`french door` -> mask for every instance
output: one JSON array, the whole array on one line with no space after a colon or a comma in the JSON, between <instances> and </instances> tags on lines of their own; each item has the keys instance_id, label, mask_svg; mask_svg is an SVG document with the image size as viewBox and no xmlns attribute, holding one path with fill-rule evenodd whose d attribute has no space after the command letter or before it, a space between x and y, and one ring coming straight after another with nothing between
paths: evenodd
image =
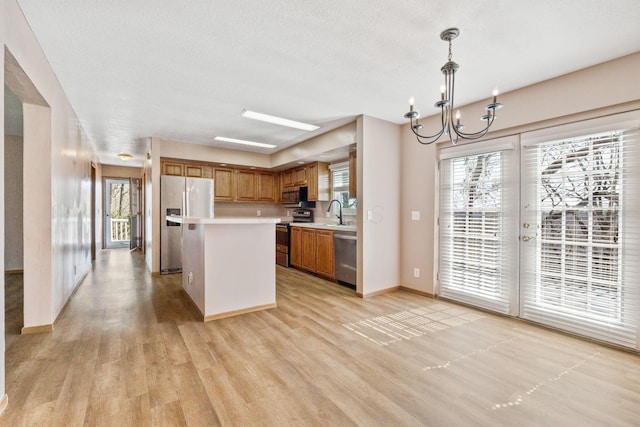
<instances>
[{"instance_id":1,"label":"french door","mask_svg":"<svg viewBox=\"0 0 640 427\"><path fill-rule=\"evenodd\" d=\"M130 221L131 217L130 182L129 178L104 178L104 222L105 248L113 248L130 247L131 229Z\"/></svg>"},{"instance_id":2,"label":"french door","mask_svg":"<svg viewBox=\"0 0 640 427\"><path fill-rule=\"evenodd\" d=\"M520 141L493 141L441 150L440 244L439 295L590 337L633 348L639 348L638 333L640 326L640 220L640 139L638 135L638 114L596 120L522 135Z\"/></svg>"}]
</instances>

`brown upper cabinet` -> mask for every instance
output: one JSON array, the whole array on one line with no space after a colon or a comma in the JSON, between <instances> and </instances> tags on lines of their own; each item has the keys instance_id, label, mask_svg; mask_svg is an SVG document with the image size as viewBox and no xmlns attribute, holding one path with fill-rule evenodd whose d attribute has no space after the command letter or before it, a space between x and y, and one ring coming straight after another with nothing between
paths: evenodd
<instances>
[{"instance_id":1,"label":"brown upper cabinet","mask_svg":"<svg viewBox=\"0 0 640 427\"><path fill-rule=\"evenodd\" d=\"M293 170L289 169L282 172L281 177L282 175L282 180L283 188L286 188L294 186L293 174Z\"/></svg>"},{"instance_id":2,"label":"brown upper cabinet","mask_svg":"<svg viewBox=\"0 0 640 427\"><path fill-rule=\"evenodd\" d=\"M238 170L236 177L236 200L241 201L256 201L256 173L253 171Z\"/></svg>"},{"instance_id":3,"label":"brown upper cabinet","mask_svg":"<svg viewBox=\"0 0 640 427\"><path fill-rule=\"evenodd\" d=\"M199 166L186 164L185 167L185 176L190 177L195 177L200 178L204 177L203 170L203 166Z\"/></svg>"},{"instance_id":4,"label":"brown upper cabinet","mask_svg":"<svg viewBox=\"0 0 640 427\"><path fill-rule=\"evenodd\" d=\"M321 162L317 162L307 165L307 172L308 194L308 201L329 201L330 199L329 171L327 163Z\"/></svg>"},{"instance_id":5,"label":"brown upper cabinet","mask_svg":"<svg viewBox=\"0 0 640 427\"><path fill-rule=\"evenodd\" d=\"M175 162L163 161L161 164L161 169L162 175L184 176L184 165L180 163Z\"/></svg>"},{"instance_id":6,"label":"brown upper cabinet","mask_svg":"<svg viewBox=\"0 0 640 427\"><path fill-rule=\"evenodd\" d=\"M266 171L244 170L237 170L237 191L235 200L240 201L251 201L272 202L276 202L276 174Z\"/></svg>"},{"instance_id":7,"label":"brown upper cabinet","mask_svg":"<svg viewBox=\"0 0 640 427\"><path fill-rule=\"evenodd\" d=\"M294 186L308 186L308 201L326 201L330 200L330 185L328 164L323 162L315 162L304 166L286 170L281 172L282 180L282 188L286 188Z\"/></svg>"},{"instance_id":8,"label":"brown upper cabinet","mask_svg":"<svg viewBox=\"0 0 640 427\"><path fill-rule=\"evenodd\" d=\"M210 163L185 160L161 159L161 175L173 175L214 179L215 201L280 202L282 189L294 186L308 186L308 201L330 201L330 184L328 164L323 162L315 162L304 166L300 166L277 173L266 170L251 170L233 167L216 167Z\"/></svg>"},{"instance_id":9,"label":"brown upper cabinet","mask_svg":"<svg viewBox=\"0 0 640 427\"><path fill-rule=\"evenodd\" d=\"M307 184L307 168L308 167L304 166L302 167L298 167L294 169L292 173L293 177L293 186L306 186Z\"/></svg>"},{"instance_id":10,"label":"brown upper cabinet","mask_svg":"<svg viewBox=\"0 0 640 427\"><path fill-rule=\"evenodd\" d=\"M257 199L260 201L272 202L276 201L276 190L280 188L276 185L276 181L277 175L269 172L260 171L256 172L257 182Z\"/></svg>"},{"instance_id":11,"label":"brown upper cabinet","mask_svg":"<svg viewBox=\"0 0 640 427\"><path fill-rule=\"evenodd\" d=\"M235 170L231 168L215 168L213 176L214 180L214 191L215 195L214 198L217 201L234 201L235 193Z\"/></svg>"}]
</instances>

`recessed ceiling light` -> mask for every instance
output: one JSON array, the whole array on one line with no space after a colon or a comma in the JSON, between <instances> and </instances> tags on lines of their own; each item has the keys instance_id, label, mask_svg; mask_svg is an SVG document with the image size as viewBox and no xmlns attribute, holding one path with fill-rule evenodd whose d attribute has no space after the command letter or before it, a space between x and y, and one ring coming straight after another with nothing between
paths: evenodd
<instances>
[{"instance_id":1,"label":"recessed ceiling light","mask_svg":"<svg viewBox=\"0 0 640 427\"><path fill-rule=\"evenodd\" d=\"M276 145L257 142L238 139L233 138L223 137L218 136L213 139L220 141L253 146L265 148L274 148L278 146Z\"/></svg>"},{"instance_id":2,"label":"recessed ceiling light","mask_svg":"<svg viewBox=\"0 0 640 427\"><path fill-rule=\"evenodd\" d=\"M312 125L283 118L279 117L251 111L245 110L242 114L244 117L266 122L289 127L303 130L308 131L313 131L319 129L319 126Z\"/></svg>"}]
</instances>

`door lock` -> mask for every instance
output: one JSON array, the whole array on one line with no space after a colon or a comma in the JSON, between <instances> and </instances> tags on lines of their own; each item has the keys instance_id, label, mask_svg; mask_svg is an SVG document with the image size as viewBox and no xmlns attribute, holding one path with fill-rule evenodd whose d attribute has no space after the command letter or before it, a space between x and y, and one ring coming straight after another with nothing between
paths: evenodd
<instances>
[{"instance_id":1,"label":"door lock","mask_svg":"<svg viewBox=\"0 0 640 427\"><path fill-rule=\"evenodd\" d=\"M521 240L525 242L535 239L535 236L523 236L522 235Z\"/></svg>"}]
</instances>

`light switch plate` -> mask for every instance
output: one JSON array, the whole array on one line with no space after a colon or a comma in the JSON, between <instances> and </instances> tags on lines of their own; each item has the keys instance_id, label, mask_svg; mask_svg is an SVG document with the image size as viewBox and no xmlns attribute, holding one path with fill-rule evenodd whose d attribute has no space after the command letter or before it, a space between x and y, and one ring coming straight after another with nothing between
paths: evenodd
<instances>
[{"instance_id":1,"label":"light switch plate","mask_svg":"<svg viewBox=\"0 0 640 427\"><path fill-rule=\"evenodd\" d=\"M411 220L416 221L420 220L420 211L412 211L411 214Z\"/></svg>"}]
</instances>

